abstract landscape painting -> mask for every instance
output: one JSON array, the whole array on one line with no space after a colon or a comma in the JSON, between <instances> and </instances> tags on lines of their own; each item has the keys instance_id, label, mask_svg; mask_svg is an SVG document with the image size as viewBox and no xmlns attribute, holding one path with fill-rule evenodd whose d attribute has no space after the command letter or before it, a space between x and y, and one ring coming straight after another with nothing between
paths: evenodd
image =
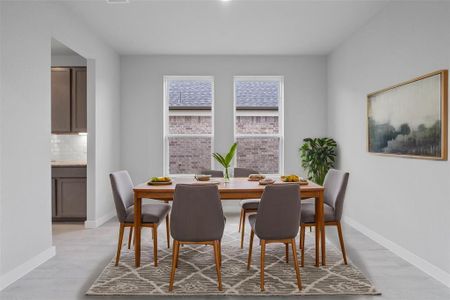
<instances>
[{"instance_id":1,"label":"abstract landscape painting","mask_svg":"<svg viewBox=\"0 0 450 300\"><path fill-rule=\"evenodd\" d=\"M398 85L368 95L368 146L369 152L381 154L430 159L447 160L447 70L432 73Z\"/></svg>"}]
</instances>

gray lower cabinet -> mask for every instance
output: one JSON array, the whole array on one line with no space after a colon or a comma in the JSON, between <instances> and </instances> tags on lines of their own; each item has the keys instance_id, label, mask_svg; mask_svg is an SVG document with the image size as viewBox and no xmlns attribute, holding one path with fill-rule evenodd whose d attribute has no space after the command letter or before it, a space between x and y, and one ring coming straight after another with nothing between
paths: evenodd
<instances>
[{"instance_id":1,"label":"gray lower cabinet","mask_svg":"<svg viewBox=\"0 0 450 300\"><path fill-rule=\"evenodd\" d=\"M82 221L86 220L87 193L86 176L86 167L52 167L52 217L53 221Z\"/></svg>"}]
</instances>

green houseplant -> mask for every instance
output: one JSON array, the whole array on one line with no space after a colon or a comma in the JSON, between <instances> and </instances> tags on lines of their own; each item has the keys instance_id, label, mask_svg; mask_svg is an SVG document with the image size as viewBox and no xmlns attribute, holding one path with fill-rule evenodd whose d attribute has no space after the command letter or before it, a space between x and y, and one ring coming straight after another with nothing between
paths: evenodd
<instances>
[{"instance_id":1,"label":"green houseplant","mask_svg":"<svg viewBox=\"0 0 450 300\"><path fill-rule=\"evenodd\" d=\"M223 155L219 153L214 153L212 154L216 161L220 163L224 168L224 178L225 182L229 182L230 177L229 173L229 169L231 165L232 160L235 154L237 147L237 143L234 143L230 148L229 152L227 154Z\"/></svg>"},{"instance_id":2,"label":"green houseplant","mask_svg":"<svg viewBox=\"0 0 450 300\"><path fill-rule=\"evenodd\" d=\"M331 138L306 138L302 141L305 143L299 148L299 150L301 161L301 165L307 173L308 179L321 185L323 184L325 176L330 168L334 167L336 156L336 150L337 144L335 140Z\"/></svg>"}]
</instances>

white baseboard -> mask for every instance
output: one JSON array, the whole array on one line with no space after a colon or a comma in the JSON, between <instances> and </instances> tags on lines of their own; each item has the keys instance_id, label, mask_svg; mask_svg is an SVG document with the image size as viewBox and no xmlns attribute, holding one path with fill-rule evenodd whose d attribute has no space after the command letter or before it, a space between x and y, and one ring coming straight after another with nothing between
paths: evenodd
<instances>
[{"instance_id":1,"label":"white baseboard","mask_svg":"<svg viewBox=\"0 0 450 300\"><path fill-rule=\"evenodd\" d=\"M413 253L405 248L386 238L353 219L348 217L344 217L344 222L350 226L357 230L403 259L450 288L450 274Z\"/></svg>"},{"instance_id":2,"label":"white baseboard","mask_svg":"<svg viewBox=\"0 0 450 300\"><path fill-rule=\"evenodd\" d=\"M90 229L98 228L99 227L108 221L115 216L116 216L116 211L111 211L111 212L95 220L86 220L84 224L85 226L85 228Z\"/></svg>"},{"instance_id":3,"label":"white baseboard","mask_svg":"<svg viewBox=\"0 0 450 300\"><path fill-rule=\"evenodd\" d=\"M12 270L1 276L0 277L0 291L4 289L8 286L16 281L34 269L54 256L56 252L54 245L25 262Z\"/></svg>"}]
</instances>

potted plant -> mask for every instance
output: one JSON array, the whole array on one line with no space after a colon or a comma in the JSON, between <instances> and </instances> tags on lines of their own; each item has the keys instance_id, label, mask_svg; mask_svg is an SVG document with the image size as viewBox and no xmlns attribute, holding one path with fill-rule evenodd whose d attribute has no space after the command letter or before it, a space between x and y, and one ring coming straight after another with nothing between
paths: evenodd
<instances>
[{"instance_id":1,"label":"potted plant","mask_svg":"<svg viewBox=\"0 0 450 300\"><path fill-rule=\"evenodd\" d=\"M306 138L303 140L303 144L299 149L300 156L301 160L301 165L307 173L308 179L318 184L322 185L325 177L329 169L334 167L336 156L336 151L337 143L333 138Z\"/></svg>"},{"instance_id":2,"label":"potted plant","mask_svg":"<svg viewBox=\"0 0 450 300\"><path fill-rule=\"evenodd\" d=\"M229 168L230 168L232 160L235 154L237 147L237 143L234 143L230 148L229 152L224 156L219 153L214 153L212 154L216 161L220 163L223 166L224 170L224 180L225 182L229 182L230 178Z\"/></svg>"}]
</instances>

